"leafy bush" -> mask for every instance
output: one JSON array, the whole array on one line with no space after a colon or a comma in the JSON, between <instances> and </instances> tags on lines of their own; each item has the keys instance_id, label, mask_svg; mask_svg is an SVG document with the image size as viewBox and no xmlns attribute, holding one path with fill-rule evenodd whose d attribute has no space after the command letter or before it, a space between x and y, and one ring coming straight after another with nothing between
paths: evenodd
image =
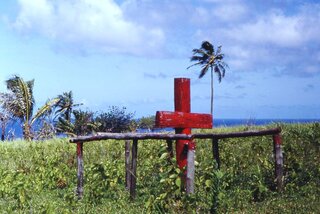
<instances>
[{"instance_id":1,"label":"leafy bush","mask_svg":"<svg viewBox=\"0 0 320 214\"><path fill-rule=\"evenodd\" d=\"M169 161L165 141L151 140L139 141L138 145L137 190L137 197L135 201L130 201L128 192L125 188L124 172L124 142L111 140L100 142L91 142L84 145L84 166L85 170L84 197L81 201L75 196L76 184L76 149L74 144L70 144L67 139L56 139L45 141L29 142L21 141L0 143L0 209L1 213L142 213L283 213L318 213L320 209L320 152L320 127L318 123L302 125L301 124L289 125L279 124L282 128L284 159L284 191L279 193L275 190L273 149L271 137L259 137L219 140L221 169L217 170L216 164L212 156L211 140L197 140L196 158L195 194L187 196L181 189L182 183L180 179L181 171L177 168L174 158ZM244 131L247 127L213 129L216 132ZM257 129L261 127L249 127Z\"/></svg>"},{"instance_id":2,"label":"leafy bush","mask_svg":"<svg viewBox=\"0 0 320 214\"><path fill-rule=\"evenodd\" d=\"M116 106L112 106L109 110L109 111L104 113L100 113L95 119L95 122L99 125L96 130L96 131L103 132L121 132L130 131L130 127L133 116L132 112L131 114L126 112L126 108L124 106L121 110L120 108Z\"/></svg>"}]
</instances>

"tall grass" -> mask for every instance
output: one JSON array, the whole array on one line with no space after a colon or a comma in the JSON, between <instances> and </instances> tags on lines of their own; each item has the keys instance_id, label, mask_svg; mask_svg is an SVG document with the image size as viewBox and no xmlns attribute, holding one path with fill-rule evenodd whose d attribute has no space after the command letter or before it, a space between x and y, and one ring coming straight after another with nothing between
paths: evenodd
<instances>
[{"instance_id":1,"label":"tall grass","mask_svg":"<svg viewBox=\"0 0 320 214\"><path fill-rule=\"evenodd\" d=\"M25 213L137 213L145 212L160 213L175 213L179 212L190 213L248 213L316 213L320 212L320 142L320 127L318 123L304 124L298 124L288 125L274 124L282 127L284 159L284 179L285 187L283 193L275 192L273 147L271 137L258 137L220 140L220 147L221 169L217 170L211 151L211 142L207 140L197 140L196 156L195 195L187 196L181 189L181 181L178 175L182 173L176 166L175 161L169 162L166 153L166 145L164 141L151 140L139 141L138 150L138 161L137 198L134 202L129 199L129 192L125 189L124 172L124 142L112 140L86 143L84 147L85 184L84 189L84 198L80 201L75 197L76 179L76 148L74 144L70 144L67 139L56 139L40 142L30 142L20 141L0 143L0 213L20 212ZM244 126L232 128L221 128L210 131L221 132L241 131L249 129L261 129L261 127L251 127Z\"/></svg>"}]
</instances>

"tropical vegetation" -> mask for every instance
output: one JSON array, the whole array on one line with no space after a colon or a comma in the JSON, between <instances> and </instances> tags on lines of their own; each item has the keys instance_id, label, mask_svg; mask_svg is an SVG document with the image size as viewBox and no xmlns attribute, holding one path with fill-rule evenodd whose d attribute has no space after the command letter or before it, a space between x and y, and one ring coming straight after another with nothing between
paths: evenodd
<instances>
[{"instance_id":1,"label":"tropical vegetation","mask_svg":"<svg viewBox=\"0 0 320 214\"><path fill-rule=\"evenodd\" d=\"M147 129L148 131L152 131L154 129L155 123L155 116L146 116L148 117L144 117L140 118L138 122L139 122L139 128L142 129Z\"/></svg>"},{"instance_id":2,"label":"tropical vegetation","mask_svg":"<svg viewBox=\"0 0 320 214\"><path fill-rule=\"evenodd\" d=\"M211 106L210 111L212 115L213 113L213 94L214 90L213 83L213 72L217 74L220 83L222 79L225 75L226 68L228 68L228 65L223 61L224 59L224 55L222 52L222 46L218 46L218 47L215 52L214 46L211 43L207 41L203 41L200 48L198 49L192 49L193 55L190 59L191 61L195 61L196 63L191 65L187 69L197 65L201 66L201 70L200 73L199 78L202 78L208 71L210 68L211 76Z\"/></svg>"},{"instance_id":3,"label":"tropical vegetation","mask_svg":"<svg viewBox=\"0 0 320 214\"><path fill-rule=\"evenodd\" d=\"M55 107L56 109L55 114L59 116L60 116L59 119L63 119L69 122L71 122L71 115L74 108L83 105L80 103L81 104L76 104L74 103L73 92L71 91L67 92L65 92L57 97L60 100L56 103Z\"/></svg>"},{"instance_id":4,"label":"tropical vegetation","mask_svg":"<svg viewBox=\"0 0 320 214\"><path fill-rule=\"evenodd\" d=\"M197 140L196 157L195 194L188 196L180 190L181 184L179 177L180 171L175 164L175 160L169 162L165 141L153 140L138 141L137 196L136 200L131 200L128 192L125 188L124 142L112 140L95 142L91 142L84 145L84 165L85 173L84 198L79 201L75 195L75 189L77 184L76 171L76 146L63 138L56 138L44 141L25 141L5 142L0 144L0 213L160 213L319 213L320 209L320 123L288 125L280 124L271 125L268 129L279 125L282 129L284 160L284 187L283 192L277 192L274 177L274 162L272 141L271 137L257 137L220 140L220 149L221 169L217 170L211 151L211 142L207 140ZM262 129L266 127L241 126L233 128L216 128L214 132L244 131L250 129Z\"/></svg>"},{"instance_id":5,"label":"tropical vegetation","mask_svg":"<svg viewBox=\"0 0 320 214\"><path fill-rule=\"evenodd\" d=\"M64 120L66 119L58 118L60 119L57 124L57 129L58 133L67 134L65 135L72 136L87 135L93 133L97 126L95 123L94 118L94 113L90 111L82 110L73 110L72 112L73 118L72 116L72 121Z\"/></svg>"},{"instance_id":6,"label":"tropical vegetation","mask_svg":"<svg viewBox=\"0 0 320 214\"><path fill-rule=\"evenodd\" d=\"M10 121L18 121L20 124L23 131L23 136L25 140L40 139L49 139L61 134L69 136L86 135L96 132L114 132L135 131L140 125L133 119L134 113L127 113L125 107L121 108L114 106L110 107L109 111L97 113L87 110L77 109L83 104L75 103L74 100L72 91L65 92L52 99L49 100L33 115L35 103L33 91L34 84L34 80L24 81L20 76L14 76L6 81L8 92L0 92L0 106L1 140L5 140L6 136L6 127Z\"/></svg>"},{"instance_id":7,"label":"tropical vegetation","mask_svg":"<svg viewBox=\"0 0 320 214\"><path fill-rule=\"evenodd\" d=\"M41 107L38 110L33 116L33 114L35 103L33 91L34 81L35 80L25 81L20 77L18 76L14 76L7 80L6 84L8 92L6 93L0 93L0 104L5 111L13 118L20 120L22 127L23 131L23 135L26 140L31 140L34 136L32 130L32 126L36 121L47 113L58 101L58 99L53 99L49 100Z\"/></svg>"},{"instance_id":8,"label":"tropical vegetation","mask_svg":"<svg viewBox=\"0 0 320 214\"><path fill-rule=\"evenodd\" d=\"M130 131L130 126L132 123L133 118L134 114L132 113L127 113L125 107L121 108L120 108L116 106L111 106L107 112L100 113L96 118L95 121L98 124L97 131L102 132L126 132Z\"/></svg>"},{"instance_id":9,"label":"tropical vegetation","mask_svg":"<svg viewBox=\"0 0 320 214\"><path fill-rule=\"evenodd\" d=\"M195 186L195 194L187 195L183 190L180 177L183 172L177 167L175 159L167 161L169 156L165 141L153 140L139 141L137 185L137 198L133 201L125 187L124 142L113 140L87 143L84 148L85 183L84 190L84 198L80 200L75 196L76 182L76 150L74 144L69 143L68 138L56 138L56 134L64 134L68 136L86 135L96 132L115 132L134 131L139 128L153 129L154 116L144 117L139 120L133 120L134 113L127 113L126 108L110 107L108 111L98 113L78 108L82 105L74 103L72 91L66 92L48 101L33 114L35 103L33 95L34 80L24 81L20 76L14 76L6 81L8 92L0 93L0 104L1 139L5 140L5 127L11 120L18 120L22 127L25 140L7 141L0 144L0 213L7 213L166 213L320 213L320 128L320 123L300 124L274 124L270 127L280 126L282 130L284 158L284 191L277 192L274 176L274 160L271 136L236 139L219 140L221 167L219 170L212 156L211 141L197 139ZM201 49L195 49L193 61L198 61L195 65L202 65L201 77L210 69L218 74L219 80L224 76L226 64L222 61L221 47L215 52L213 46L211 51L210 43L203 42ZM266 128L264 127L241 126L232 128L215 128L214 132L227 132ZM214 58L209 58L209 53L213 54Z\"/></svg>"}]
</instances>

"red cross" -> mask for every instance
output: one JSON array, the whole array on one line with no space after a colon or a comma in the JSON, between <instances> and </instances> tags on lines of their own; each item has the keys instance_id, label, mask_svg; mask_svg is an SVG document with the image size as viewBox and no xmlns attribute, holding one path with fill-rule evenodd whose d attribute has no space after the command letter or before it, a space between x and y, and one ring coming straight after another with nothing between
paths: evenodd
<instances>
[{"instance_id":1,"label":"red cross","mask_svg":"<svg viewBox=\"0 0 320 214\"><path fill-rule=\"evenodd\" d=\"M184 78L174 78L174 96L175 112L161 111L156 112L156 127L163 128L171 127L175 129L176 134L191 134L191 128L212 128L212 114L204 114L190 113L190 79ZM187 164L187 150L194 150L195 146L194 142L189 140L177 140L176 145L176 157L179 168L184 168Z\"/></svg>"}]
</instances>

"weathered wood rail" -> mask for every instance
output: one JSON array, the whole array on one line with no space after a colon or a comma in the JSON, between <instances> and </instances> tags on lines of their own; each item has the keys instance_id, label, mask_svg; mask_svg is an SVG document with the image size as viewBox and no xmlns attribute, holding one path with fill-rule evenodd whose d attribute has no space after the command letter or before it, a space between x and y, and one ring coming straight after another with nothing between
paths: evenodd
<instances>
[{"instance_id":1,"label":"weathered wood rail","mask_svg":"<svg viewBox=\"0 0 320 214\"><path fill-rule=\"evenodd\" d=\"M172 142L174 140L190 140L188 147L194 147L193 139L212 139L212 150L213 156L219 169L221 165L219 154L219 139L247 137L268 136L268 135L272 136L273 142L273 149L275 160L275 177L278 191L282 191L283 185L283 156L281 146L281 128L273 128L275 129L270 129L255 131L236 132L228 133L200 133L187 135L187 134L150 133L98 133L97 135L89 136L82 136L70 139L70 143L77 143L77 179L78 177L77 186L77 194L79 198L83 198L84 161L83 163L83 143L87 142L112 139L121 140L125 140L125 160L126 182L126 188L130 191L130 195L133 200L136 196L137 166L138 142L139 140L154 139L163 140L167 141L169 156L173 157ZM186 189L187 193L194 193L194 149L188 149L187 167L188 171L186 185ZM131 151L130 153L130 141L133 141ZM130 155L131 153L131 161L130 159Z\"/></svg>"}]
</instances>

